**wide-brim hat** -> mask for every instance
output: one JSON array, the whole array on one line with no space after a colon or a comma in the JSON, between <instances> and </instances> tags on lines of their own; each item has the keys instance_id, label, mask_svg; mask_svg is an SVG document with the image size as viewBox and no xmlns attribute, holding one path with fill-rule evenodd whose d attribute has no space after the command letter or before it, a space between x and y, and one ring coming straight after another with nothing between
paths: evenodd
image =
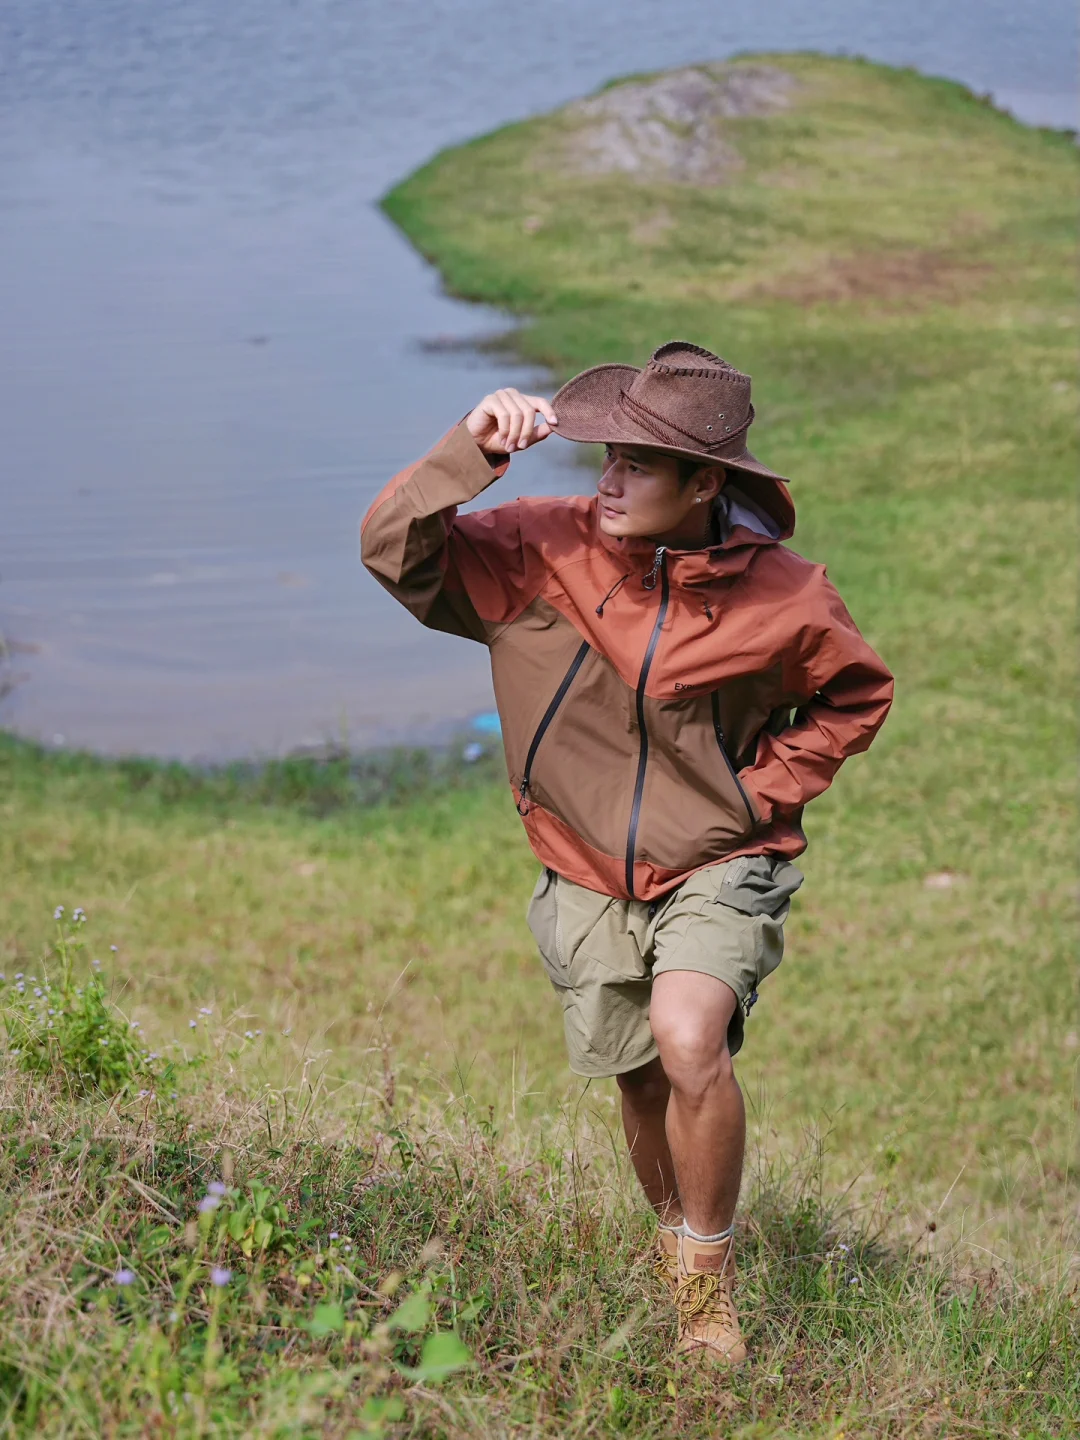
<instances>
[{"instance_id":1,"label":"wide-brim hat","mask_svg":"<svg viewBox=\"0 0 1080 1440\"><path fill-rule=\"evenodd\" d=\"M777 481L785 478L757 460L747 448L745 436L754 418L750 378L714 354L688 342L670 341L659 347L644 368L621 364L604 364L585 370L566 383L553 398L552 404L558 419L557 434L574 441L590 443L635 444L706 463L710 461Z\"/></svg>"}]
</instances>

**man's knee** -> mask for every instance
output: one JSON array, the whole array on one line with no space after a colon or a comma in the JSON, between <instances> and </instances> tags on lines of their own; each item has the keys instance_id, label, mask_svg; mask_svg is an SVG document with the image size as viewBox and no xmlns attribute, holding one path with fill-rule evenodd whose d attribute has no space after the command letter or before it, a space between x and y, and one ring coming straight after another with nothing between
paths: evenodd
<instances>
[{"instance_id":1,"label":"man's knee","mask_svg":"<svg viewBox=\"0 0 1080 1440\"><path fill-rule=\"evenodd\" d=\"M637 1103L660 1103L665 1101L671 1089L660 1059L654 1059L645 1065L615 1076L616 1082L621 1092Z\"/></svg>"},{"instance_id":2,"label":"man's knee","mask_svg":"<svg viewBox=\"0 0 1080 1440\"><path fill-rule=\"evenodd\" d=\"M678 1004L667 1004L654 1008L652 1027L664 1069L672 1088L688 1099L704 1096L714 1085L727 1083L735 1077L727 1040L727 1031L736 1001L733 993L725 986L726 993L720 1004L697 1007Z\"/></svg>"}]
</instances>

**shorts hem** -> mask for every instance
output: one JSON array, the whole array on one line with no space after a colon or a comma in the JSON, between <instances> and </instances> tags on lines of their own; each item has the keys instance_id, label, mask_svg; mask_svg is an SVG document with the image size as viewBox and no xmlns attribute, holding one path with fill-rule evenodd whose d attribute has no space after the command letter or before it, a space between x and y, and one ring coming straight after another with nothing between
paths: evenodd
<instances>
[{"instance_id":1,"label":"shorts hem","mask_svg":"<svg viewBox=\"0 0 1080 1440\"><path fill-rule=\"evenodd\" d=\"M743 1004L756 986L752 981L747 988L745 975L739 973L733 969L720 974L721 967L704 964L684 963L676 963L666 964L659 963L653 968L651 977L654 982L657 976L666 973L683 972L705 974L727 985L735 995L739 1005Z\"/></svg>"},{"instance_id":2,"label":"shorts hem","mask_svg":"<svg viewBox=\"0 0 1080 1440\"><path fill-rule=\"evenodd\" d=\"M628 1063L620 1062L612 1068L587 1070L580 1068L571 1057L568 1062L571 1072L581 1078L590 1079L601 1079L612 1078L640 1068L655 1059L659 1058L659 1049L655 1043L640 1057Z\"/></svg>"}]
</instances>

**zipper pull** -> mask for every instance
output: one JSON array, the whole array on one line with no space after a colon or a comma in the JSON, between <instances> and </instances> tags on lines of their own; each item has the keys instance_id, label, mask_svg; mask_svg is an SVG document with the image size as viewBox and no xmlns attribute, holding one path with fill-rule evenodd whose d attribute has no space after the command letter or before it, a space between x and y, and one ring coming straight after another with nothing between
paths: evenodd
<instances>
[{"instance_id":1,"label":"zipper pull","mask_svg":"<svg viewBox=\"0 0 1080 1440\"><path fill-rule=\"evenodd\" d=\"M662 567L664 557L666 553L666 547L661 546L656 549L654 563L652 569L643 579L643 588L651 591L655 588L658 576Z\"/></svg>"},{"instance_id":2,"label":"zipper pull","mask_svg":"<svg viewBox=\"0 0 1080 1440\"><path fill-rule=\"evenodd\" d=\"M523 817L528 814L529 808L526 802L526 797L529 787L529 781L528 777L523 777L519 787L519 794L516 808L519 815Z\"/></svg>"}]
</instances>

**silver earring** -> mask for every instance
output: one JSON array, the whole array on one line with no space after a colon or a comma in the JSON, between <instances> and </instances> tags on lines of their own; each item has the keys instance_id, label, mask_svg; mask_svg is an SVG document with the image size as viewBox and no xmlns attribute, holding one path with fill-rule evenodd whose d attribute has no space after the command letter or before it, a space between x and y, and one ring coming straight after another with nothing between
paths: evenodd
<instances>
[{"instance_id":1,"label":"silver earring","mask_svg":"<svg viewBox=\"0 0 1080 1440\"><path fill-rule=\"evenodd\" d=\"M702 503L702 498L703 497L699 496L695 498L695 503Z\"/></svg>"}]
</instances>

